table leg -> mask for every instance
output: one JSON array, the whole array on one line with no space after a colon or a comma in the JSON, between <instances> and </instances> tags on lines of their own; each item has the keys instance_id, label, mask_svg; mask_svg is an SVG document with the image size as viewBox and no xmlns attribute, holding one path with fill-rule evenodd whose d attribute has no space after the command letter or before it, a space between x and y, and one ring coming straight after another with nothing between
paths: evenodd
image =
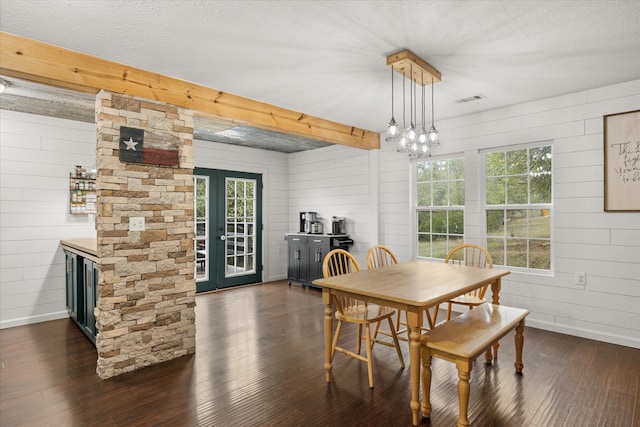
<instances>
[{"instance_id":1,"label":"table leg","mask_svg":"<svg viewBox=\"0 0 640 427\"><path fill-rule=\"evenodd\" d=\"M498 278L495 282L491 284L492 296L492 303L498 305L499 305L499 293L501 289L501 278ZM492 359L497 359L498 355L499 341L496 341L493 346L493 354ZM486 354L487 362L490 362L489 358L491 355L491 349L489 348Z\"/></svg>"},{"instance_id":2,"label":"table leg","mask_svg":"<svg viewBox=\"0 0 640 427\"><path fill-rule=\"evenodd\" d=\"M324 327L325 355L325 362L324 367L326 371L326 381L327 383L331 382L332 359L331 355L332 341L332 315L333 313L331 301L332 297L330 293L327 289L323 289L322 298L325 306Z\"/></svg>"},{"instance_id":3,"label":"table leg","mask_svg":"<svg viewBox=\"0 0 640 427\"><path fill-rule=\"evenodd\" d=\"M412 413L412 425L417 427L420 407L420 353L421 351L420 338L423 314L422 311L416 312L407 311L407 325L410 330L410 341L409 345L410 353L410 367L411 389L411 401L410 405Z\"/></svg>"}]
</instances>

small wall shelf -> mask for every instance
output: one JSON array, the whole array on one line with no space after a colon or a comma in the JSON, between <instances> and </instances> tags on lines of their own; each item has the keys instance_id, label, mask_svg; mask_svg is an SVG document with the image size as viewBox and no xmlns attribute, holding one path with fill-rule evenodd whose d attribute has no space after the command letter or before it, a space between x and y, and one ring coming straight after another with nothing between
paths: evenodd
<instances>
[{"instance_id":1,"label":"small wall shelf","mask_svg":"<svg viewBox=\"0 0 640 427\"><path fill-rule=\"evenodd\" d=\"M70 173L70 213L74 215L84 215L95 214L96 210L96 181L94 173L87 173L85 169L80 166L76 166L75 170Z\"/></svg>"}]
</instances>

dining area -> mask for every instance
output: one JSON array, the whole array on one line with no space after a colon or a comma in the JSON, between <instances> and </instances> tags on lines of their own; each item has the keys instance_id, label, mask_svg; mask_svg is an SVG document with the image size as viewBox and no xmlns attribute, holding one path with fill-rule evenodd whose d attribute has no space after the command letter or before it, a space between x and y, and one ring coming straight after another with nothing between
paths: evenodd
<instances>
[{"instance_id":1,"label":"dining area","mask_svg":"<svg viewBox=\"0 0 640 427\"><path fill-rule=\"evenodd\" d=\"M390 249L381 245L372 246L367 255L367 269L361 269L355 258L346 251L338 249L327 254L323 266L324 277L313 282L322 287L324 318L325 378L328 384L332 381L334 356L337 351L367 363L369 386L374 389L373 360L373 346L379 343L396 349L401 368L406 367L399 345L399 337L408 342L411 399L410 404L412 425L418 425L420 412L428 421L432 410L429 397L431 386L431 358L436 357L455 363L458 370L459 427L470 425L467 415L470 389L469 378L475 360L482 352L487 365L497 358L500 338L515 329L515 371L521 374L523 369L522 357L524 320L529 311L499 305L501 281L511 271L494 268L491 257L486 250L474 244L462 244L451 250L443 262L415 261L400 263ZM357 351L346 350L338 345L344 321L358 324ZM470 311L451 320L453 304L467 305ZM446 319L439 319L438 314L441 303L447 305ZM366 357L360 355L362 339L365 341ZM491 289L491 301L485 301L487 289ZM383 334L391 338L391 342L378 339ZM381 329L382 323L388 324L388 332ZM333 320L335 316L338 323L334 333ZM420 398L421 387L423 394L422 402ZM363 338L362 325L366 329Z\"/></svg>"}]
</instances>

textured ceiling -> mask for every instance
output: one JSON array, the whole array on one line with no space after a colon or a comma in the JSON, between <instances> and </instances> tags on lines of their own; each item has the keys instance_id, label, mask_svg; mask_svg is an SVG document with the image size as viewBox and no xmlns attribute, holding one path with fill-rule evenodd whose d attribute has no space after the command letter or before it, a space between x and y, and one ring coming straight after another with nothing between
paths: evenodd
<instances>
[{"instance_id":1,"label":"textured ceiling","mask_svg":"<svg viewBox=\"0 0 640 427\"><path fill-rule=\"evenodd\" d=\"M442 119L527 102L640 78L640 1L213 1L95 0L91 1L1 0L0 30L130 65L337 122L377 132L384 131L391 114L390 72L385 63L386 56L404 48L411 50L442 73L442 82L435 85L435 120ZM464 103L455 100L483 94L482 100ZM402 120L401 104L396 98L396 119ZM230 143L238 136L230 132L226 137Z\"/></svg>"}]
</instances>

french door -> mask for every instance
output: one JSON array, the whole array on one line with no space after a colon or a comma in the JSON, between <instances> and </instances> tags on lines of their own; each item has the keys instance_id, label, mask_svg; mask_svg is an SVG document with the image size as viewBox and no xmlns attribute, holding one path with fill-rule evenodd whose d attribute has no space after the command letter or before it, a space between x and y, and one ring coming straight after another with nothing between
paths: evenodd
<instances>
[{"instance_id":1,"label":"french door","mask_svg":"<svg viewBox=\"0 0 640 427\"><path fill-rule=\"evenodd\" d=\"M258 282L262 281L262 180L259 174L199 168L194 169L195 246L196 254L195 272L197 293L234 286Z\"/></svg>"}]
</instances>

